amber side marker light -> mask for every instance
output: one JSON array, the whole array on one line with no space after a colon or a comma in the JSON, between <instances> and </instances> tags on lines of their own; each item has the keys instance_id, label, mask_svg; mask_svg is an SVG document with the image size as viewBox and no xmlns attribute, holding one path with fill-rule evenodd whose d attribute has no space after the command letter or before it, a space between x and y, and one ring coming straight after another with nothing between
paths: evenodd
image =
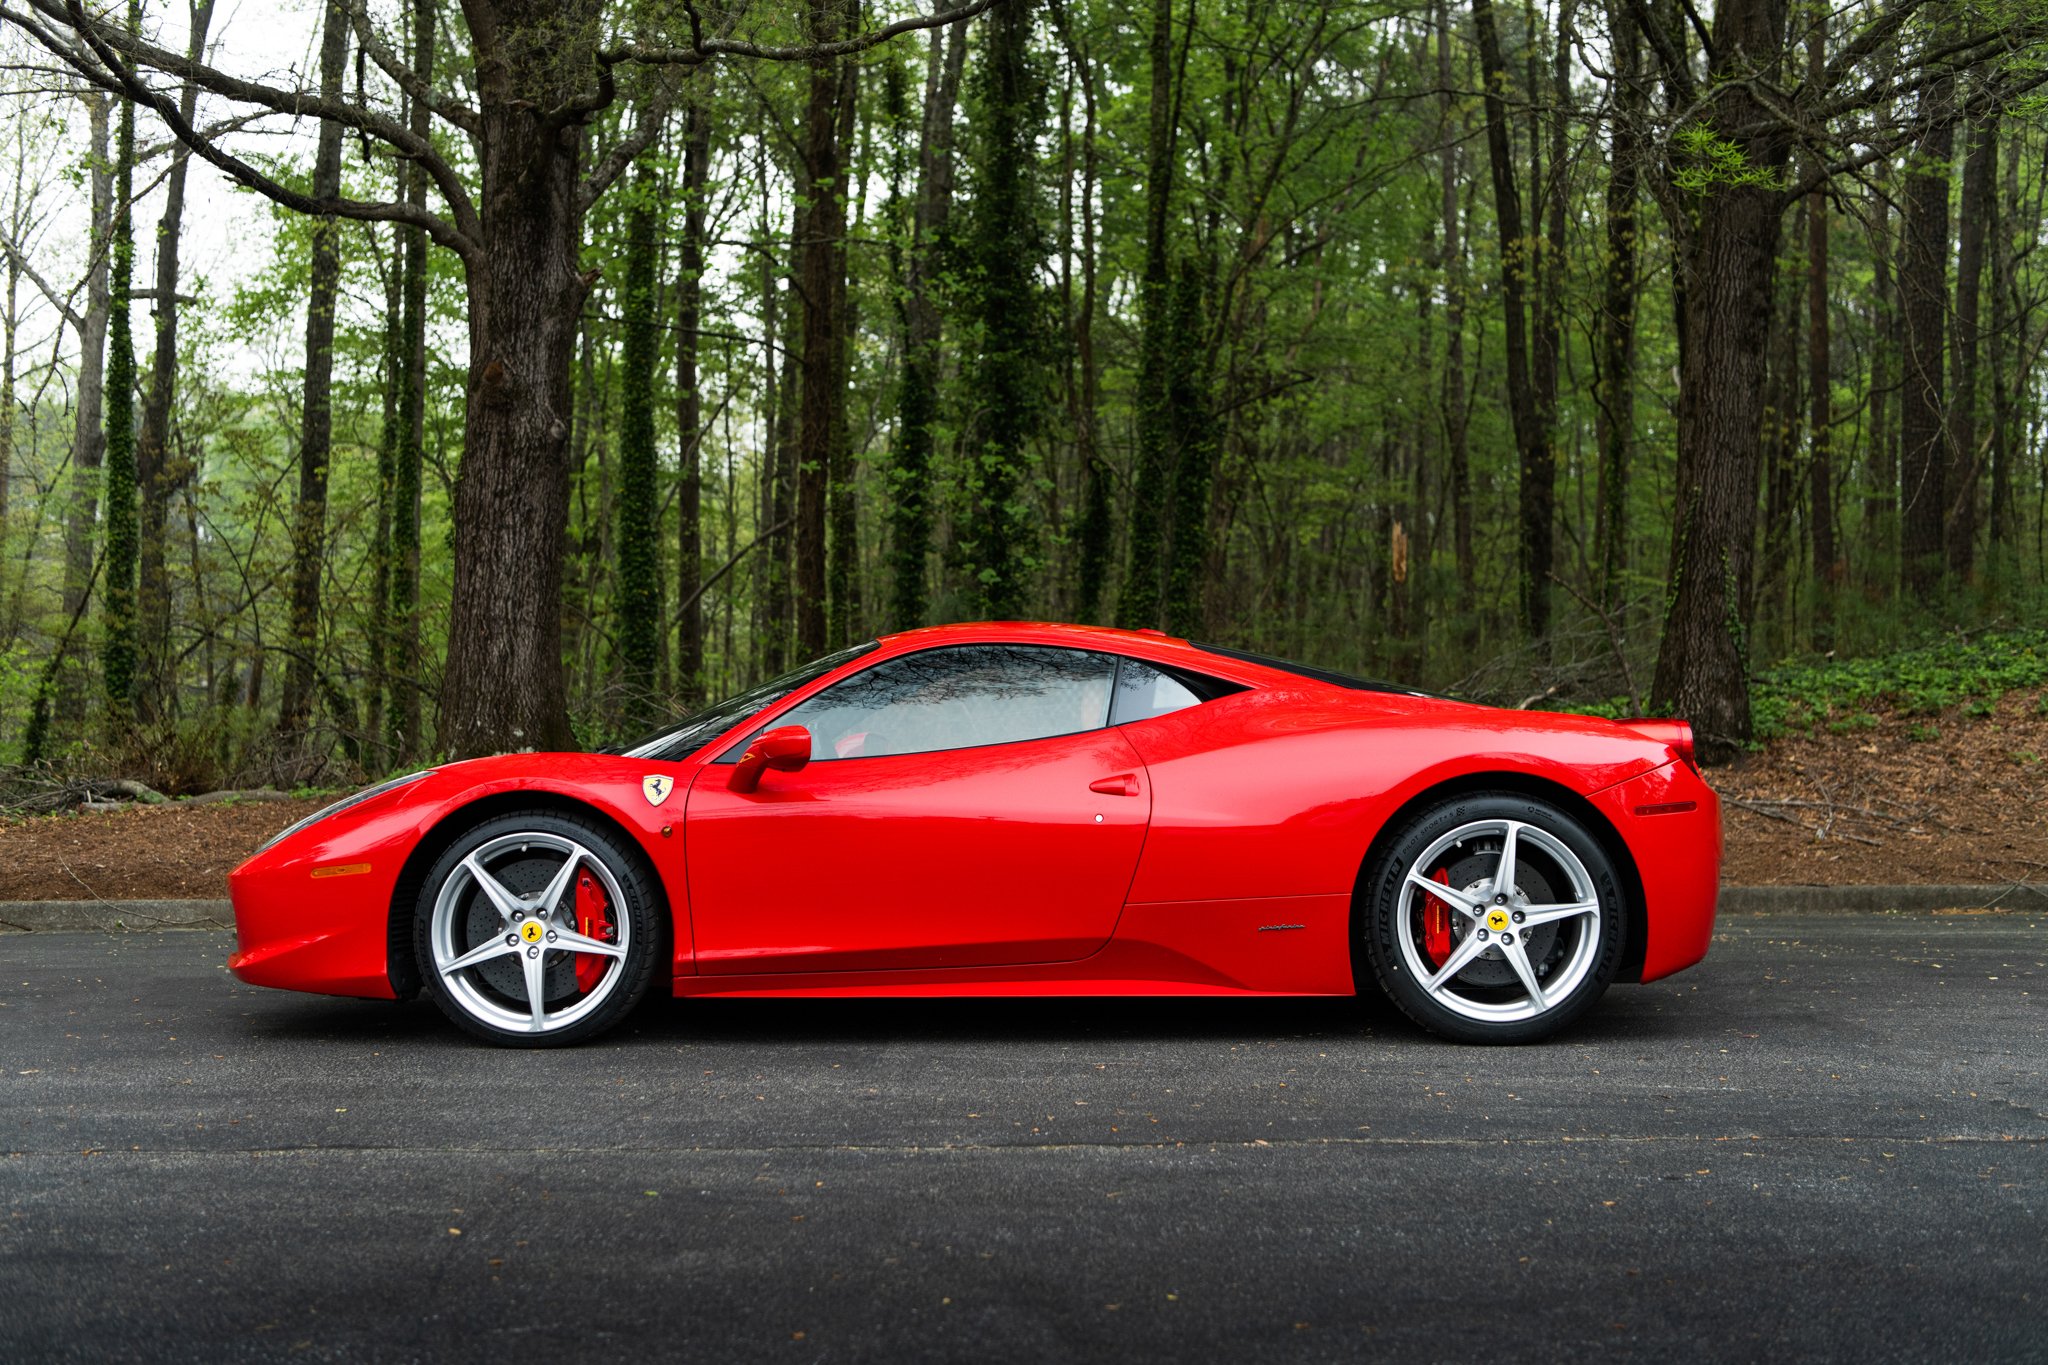
<instances>
[{"instance_id":1,"label":"amber side marker light","mask_svg":"<svg viewBox=\"0 0 2048 1365\"><path fill-rule=\"evenodd\" d=\"M365 874L372 871L372 865L367 862L315 868L310 874L312 878L317 879Z\"/></svg>"},{"instance_id":2,"label":"amber side marker light","mask_svg":"<svg viewBox=\"0 0 2048 1365\"><path fill-rule=\"evenodd\" d=\"M1697 802L1690 800L1642 805L1634 807L1634 813L1639 816L1649 816L1689 812L1697 809Z\"/></svg>"}]
</instances>

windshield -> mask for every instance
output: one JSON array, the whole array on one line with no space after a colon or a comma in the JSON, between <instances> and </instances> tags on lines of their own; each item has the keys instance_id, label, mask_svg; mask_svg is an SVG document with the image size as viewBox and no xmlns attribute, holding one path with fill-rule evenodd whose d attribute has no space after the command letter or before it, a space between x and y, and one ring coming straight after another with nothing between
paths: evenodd
<instances>
[{"instance_id":1,"label":"windshield","mask_svg":"<svg viewBox=\"0 0 2048 1365\"><path fill-rule=\"evenodd\" d=\"M874 640L823 657L694 713L623 750L626 757L678 762L747 716L756 713L850 661L878 648Z\"/></svg>"}]
</instances>

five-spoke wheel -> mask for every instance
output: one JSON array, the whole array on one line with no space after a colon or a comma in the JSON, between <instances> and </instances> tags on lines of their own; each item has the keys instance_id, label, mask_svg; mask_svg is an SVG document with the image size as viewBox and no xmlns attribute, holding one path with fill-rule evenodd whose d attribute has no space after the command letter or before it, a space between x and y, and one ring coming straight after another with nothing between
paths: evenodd
<instances>
[{"instance_id":1,"label":"five-spoke wheel","mask_svg":"<svg viewBox=\"0 0 2048 1365\"><path fill-rule=\"evenodd\" d=\"M473 1033L510 1046L542 1046L581 1041L615 1024L644 995L660 953L661 929L649 876L608 830L584 820L538 810L503 816L472 829L446 851L425 880L415 916L415 949L427 991L450 1017Z\"/></svg>"},{"instance_id":2,"label":"five-spoke wheel","mask_svg":"<svg viewBox=\"0 0 2048 1365\"><path fill-rule=\"evenodd\" d=\"M1612 980L1621 958L1626 925L1621 889L1611 860L1596 838L1571 814L1538 798L1501 793L1455 798L1422 813L1400 831L1367 884L1369 898L1364 919L1365 953L1384 989L1407 1014L1436 1032L1469 1042L1524 1042L1546 1036L1588 1009Z\"/></svg>"}]
</instances>

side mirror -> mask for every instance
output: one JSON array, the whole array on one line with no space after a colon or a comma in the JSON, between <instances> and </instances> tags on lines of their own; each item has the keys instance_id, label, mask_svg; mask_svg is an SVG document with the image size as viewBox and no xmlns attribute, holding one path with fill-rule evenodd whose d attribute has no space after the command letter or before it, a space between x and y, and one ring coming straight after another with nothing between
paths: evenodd
<instances>
[{"instance_id":1,"label":"side mirror","mask_svg":"<svg viewBox=\"0 0 2048 1365\"><path fill-rule=\"evenodd\" d=\"M808 764L812 750L812 739L808 730L799 724L774 728L758 736L751 742L734 768L728 782L729 790L750 794L756 790L765 771L797 772Z\"/></svg>"}]
</instances>

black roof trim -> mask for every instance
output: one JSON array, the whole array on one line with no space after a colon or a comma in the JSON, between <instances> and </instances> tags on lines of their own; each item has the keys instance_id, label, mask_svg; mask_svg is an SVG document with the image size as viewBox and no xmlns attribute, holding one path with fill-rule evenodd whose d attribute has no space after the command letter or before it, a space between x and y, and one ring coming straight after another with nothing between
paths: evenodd
<instances>
[{"instance_id":1,"label":"black roof trim","mask_svg":"<svg viewBox=\"0 0 2048 1365\"><path fill-rule=\"evenodd\" d=\"M1448 699L1441 694L1414 687L1381 680L1370 679L1234 648L1190 641L1195 648L1222 657L1248 662L1352 690L1442 699Z\"/></svg>"}]
</instances>

